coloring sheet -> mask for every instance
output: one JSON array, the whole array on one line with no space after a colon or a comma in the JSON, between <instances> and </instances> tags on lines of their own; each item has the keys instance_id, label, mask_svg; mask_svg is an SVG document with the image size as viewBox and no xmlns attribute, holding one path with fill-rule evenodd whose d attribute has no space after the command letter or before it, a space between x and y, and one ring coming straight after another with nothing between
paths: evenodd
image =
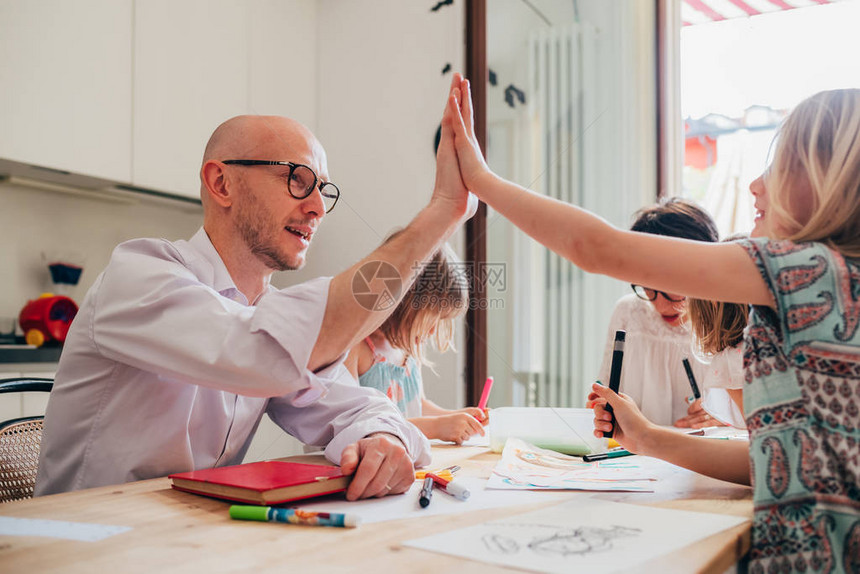
<instances>
[{"instance_id":1,"label":"coloring sheet","mask_svg":"<svg viewBox=\"0 0 860 574\"><path fill-rule=\"evenodd\" d=\"M516 438L509 438L505 444L501 459L494 469L487 483L487 489L534 490L570 490L653 492L653 484L657 477L642 468L639 456L629 456L588 463L579 458L540 448Z\"/></svg>"},{"instance_id":2,"label":"coloring sheet","mask_svg":"<svg viewBox=\"0 0 860 574\"><path fill-rule=\"evenodd\" d=\"M555 573L586 572L590 574L637 570L646 561L681 548L748 520L743 517L680 511L582 498L548 508L405 542L407 546L494 564L534 571Z\"/></svg>"}]
</instances>

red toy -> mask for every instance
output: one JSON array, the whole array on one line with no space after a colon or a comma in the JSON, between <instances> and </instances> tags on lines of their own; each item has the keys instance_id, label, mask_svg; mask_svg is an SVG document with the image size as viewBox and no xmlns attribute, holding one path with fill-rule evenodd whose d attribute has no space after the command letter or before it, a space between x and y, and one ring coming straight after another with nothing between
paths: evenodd
<instances>
[{"instance_id":1,"label":"red toy","mask_svg":"<svg viewBox=\"0 0 860 574\"><path fill-rule=\"evenodd\" d=\"M25 335L26 343L39 347L50 341L64 342L72 321L76 315L78 307L74 301L68 297L44 293L38 298L27 302L19 316L19 323Z\"/></svg>"}]
</instances>

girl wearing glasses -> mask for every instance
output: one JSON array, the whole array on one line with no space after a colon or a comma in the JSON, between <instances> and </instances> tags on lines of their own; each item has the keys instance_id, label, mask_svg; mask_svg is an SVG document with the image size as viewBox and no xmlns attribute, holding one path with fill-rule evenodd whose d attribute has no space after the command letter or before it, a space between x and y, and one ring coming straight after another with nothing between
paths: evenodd
<instances>
[{"instance_id":1,"label":"girl wearing glasses","mask_svg":"<svg viewBox=\"0 0 860 574\"><path fill-rule=\"evenodd\" d=\"M621 389L633 399L648 419L659 425L695 428L717 424L701 406L701 399L688 401L692 394L691 386L682 363L683 359L691 356L691 335L686 313L686 297L674 293L660 291L634 284L632 293L621 298L616 304L610 323L608 341L598 379L607 383L609 376L613 338L616 330L625 330L627 334ZM638 211L631 231L716 243L718 235L715 223L708 213L693 203L676 197ZM697 381L703 381L706 367L698 361L690 360Z\"/></svg>"}]
</instances>

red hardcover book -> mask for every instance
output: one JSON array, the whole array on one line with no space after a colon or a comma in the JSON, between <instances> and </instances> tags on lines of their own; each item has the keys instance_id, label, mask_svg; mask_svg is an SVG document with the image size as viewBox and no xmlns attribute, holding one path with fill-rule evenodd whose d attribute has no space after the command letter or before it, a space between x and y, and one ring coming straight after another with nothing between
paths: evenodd
<instances>
[{"instance_id":1,"label":"red hardcover book","mask_svg":"<svg viewBox=\"0 0 860 574\"><path fill-rule=\"evenodd\" d=\"M338 492L345 491L352 477L343 475L339 467L322 465L277 461L263 461L251 463L173 474L169 475L173 488L187 492L246 503L261 505L271 505Z\"/></svg>"}]
</instances>

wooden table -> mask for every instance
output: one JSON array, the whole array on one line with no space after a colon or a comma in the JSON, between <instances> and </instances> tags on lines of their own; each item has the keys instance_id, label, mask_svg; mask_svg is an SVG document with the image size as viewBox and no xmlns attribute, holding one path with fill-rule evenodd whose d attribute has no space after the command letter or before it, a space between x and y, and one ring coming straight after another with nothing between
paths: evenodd
<instances>
[{"instance_id":1,"label":"wooden table","mask_svg":"<svg viewBox=\"0 0 860 574\"><path fill-rule=\"evenodd\" d=\"M42 537L0 536L0 571L4 573L93 572L199 573L234 572L431 572L436 573L513 572L506 568L400 546L403 541L526 512L560 502L557 498L544 504L488 509L453 515L441 515L366 524L354 529L289 526L231 520L226 513L229 503L172 490L166 477L115 486L96 488L0 505L0 515L7 516L129 526L133 529L97 542L82 542ZM704 477L667 464L663 465L656 493L607 493L597 495L608 500L688 510L752 517L751 489ZM749 521L642 566L642 572L723 572L749 551ZM499 456L482 447L434 446L433 468L459 463L464 474L488 477ZM584 494L571 492L571 498ZM291 457L298 461L310 457Z\"/></svg>"}]
</instances>

